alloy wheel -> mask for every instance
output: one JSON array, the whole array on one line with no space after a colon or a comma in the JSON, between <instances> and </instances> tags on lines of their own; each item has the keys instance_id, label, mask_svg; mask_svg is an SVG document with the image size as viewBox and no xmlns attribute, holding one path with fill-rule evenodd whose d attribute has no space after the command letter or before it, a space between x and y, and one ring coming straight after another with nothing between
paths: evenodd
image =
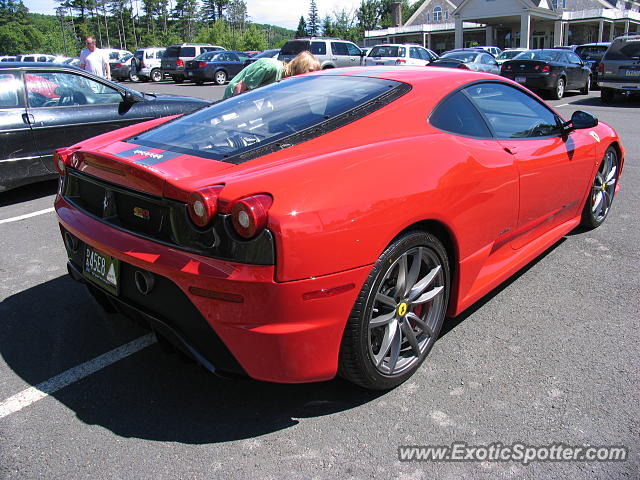
<instances>
[{"instance_id":1,"label":"alloy wheel","mask_svg":"<svg viewBox=\"0 0 640 480\"><path fill-rule=\"evenodd\" d=\"M602 162L594 180L591 193L591 211L595 222L600 223L605 219L610 209L614 196L618 173L618 160L616 152L610 148L605 154Z\"/></svg>"}]
</instances>

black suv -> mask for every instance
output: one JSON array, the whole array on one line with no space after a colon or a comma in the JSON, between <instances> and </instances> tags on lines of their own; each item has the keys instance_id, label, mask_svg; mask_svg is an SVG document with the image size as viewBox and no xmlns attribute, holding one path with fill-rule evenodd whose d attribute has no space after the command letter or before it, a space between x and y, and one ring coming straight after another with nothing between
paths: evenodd
<instances>
[{"instance_id":1,"label":"black suv","mask_svg":"<svg viewBox=\"0 0 640 480\"><path fill-rule=\"evenodd\" d=\"M614 98L616 93L633 93L640 94L640 35L628 35L616 38L609 47L599 65L598 81L601 88L601 100L605 103L611 102Z\"/></svg>"},{"instance_id":2,"label":"black suv","mask_svg":"<svg viewBox=\"0 0 640 480\"><path fill-rule=\"evenodd\" d=\"M580 45L575 48L575 53L577 54L587 63L591 70L591 87L594 88L598 87L597 79L599 64L608 48L611 44L611 42L603 42L599 43L591 43Z\"/></svg>"}]
</instances>

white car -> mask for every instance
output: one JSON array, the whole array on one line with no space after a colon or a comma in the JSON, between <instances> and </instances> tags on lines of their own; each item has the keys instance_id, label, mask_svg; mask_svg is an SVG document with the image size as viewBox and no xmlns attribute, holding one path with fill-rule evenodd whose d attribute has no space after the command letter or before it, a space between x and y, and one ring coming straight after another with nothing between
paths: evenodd
<instances>
[{"instance_id":1,"label":"white car","mask_svg":"<svg viewBox=\"0 0 640 480\"><path fill-rule=\"evenodd\" d=\"M165 52L166 48L162 47L149 47L139 49L134 52L134 58L131 64L131 71L129 77L132 81L148 81L149 79L154 82L158 82L163 79L163 75L160 69L161 65L161 60Z\"/></svg>"},{"instance_id":2,"label":"white car","mask_svg":"<svg viewBox=\"0 0 640 480\"><path fill-rule=\"evenodd\" d=\"M381 44L373 47L364 59L364 66L389 65L400 65L404 66L413 65L417 65L424 66L437 59L438 55L428 49L416 44Z\"/></svg>"},{"instance_id":3,"label":"white car","mask_svg":"<svg viewBox=\"0 0 640 480\"><path fill-rule=\"evenodd\" d=\"M107 48L101 48L100 50L107 53L108 55L108 62L110 63L116 61L121 58L127 54L131 55L132 53L130 51L126 50Z\"/></svg>"},{"instance_id":4,"label":"white car","mask_svg":"<svg viewBox=\"0 0 640 480\"><path fill-rule=\"evenodd\" d=\"M499 47L493 46L479 46L474 48L479 48L491 54L495 57L497 58L502 52L502 51Z\"/></svg>"},{"instance_id":5,"label":"white car","mask_svg":"<svg viewBox=\"0 0 640 480\"><path fill-rule=\"evenodd\" d=\"M55 55L43 54L33 53L35 54L25 54L16 56L16 61L21 62L52 62L56 56Z\"/></svg>"}]
</instances>

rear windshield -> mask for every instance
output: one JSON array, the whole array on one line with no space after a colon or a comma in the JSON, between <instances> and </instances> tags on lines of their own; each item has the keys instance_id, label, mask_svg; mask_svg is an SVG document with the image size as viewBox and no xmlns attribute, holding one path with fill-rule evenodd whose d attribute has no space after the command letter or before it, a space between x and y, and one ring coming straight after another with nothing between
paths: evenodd
<instances>
[{"instance_id":1,"label":"rear windshield","mask_svg":"<svg viewBox=\"0 0 640 480\"><path fill-rule=\"evenodd\" d=\"M138 59L141 60L143 60L144 56L144 50L136 50L133 55Z\"/></svg>"},{"instance_id":2,"label":"rear windshield","mask_svg":"<svg viewBox=\"0 0 640 480\"><path fill-rule=\"evenodd\" d=\"M598 60L602 58L606 51L608 47L605 45L601 46L591 46L577 47L575 51L580 57L586 60L594 59Z\"/></svg>"},{"instance_id":3,"label":"rear windshield","mask_svg":"<svg viewBox=\"0 0 640 480\"><path fill-rule=\"evenodd\" d=\"M301 52L309 49L310 41L289 41L281 48L280 55L296 55Z\"/></svg>"},{"instance_id":4,"label":"rear windshield","mask_svg":"<svg viewBox=\"0 0 640 480\"><path fill-rule=\"evenodd\" d=\"M221 53L220 51L208 51L201 54L194 59L194 60L203 61L210 60Z\"/></svg>"},{"instance_id":5,"label":"rear windshield","mask_svg":"<svg viewBox=\"0 0 640 480\"><path fill-rule=\"evenodd\" d=\"M174 58L179 57L180 50L180 46L171 46L166 49L164 57L170 57Z\"/></svg>"},{"instance_id":6,"label":"rear windshield","mask_svg":"<svg viewBox=\"0 0 640 480\"><path fill-rule=\"evenodd\" d=\"M368 56L373 57L404 57L406 53L406 49L404 47L392 46L374 46L371 50Z\"/></svg>"},{"instance_id":7,"label":"rear windshield","mask_svg":"<svg viewBox=\"0 0 640 480\"><path fill-rule=\"evenodd\" d=\"M467 53L463 52L457 53L448 53L444 54L441 58L446 59L456 59L462 62L473 62L478 54L477 52L471 52Z\"/></svg>"},{"instance_id":8,"label":"rear windshield","mask_svg":"<svg viewBox=\"0 0 640 480\"><path fill-rule=\"evenodd\" d=\"M550 50L547 51L543 50L529 50L521 53L514 58L516 60L525 60L548 61L559 61L560 57L563 52L556 51Z\"/></svg>"},{"instance_id":9,"label":"rear windshield","mask_svg":"<svg viewBox=\"0 0 640 480\"><path fill-rule=\"evenodd\" d=\"M266 57L270 58L279 53L280 51L276 49L274 50L266 50L257 54L251 56L252 59L264 58Z\"/></svg>"},{"instance_id":10,"label":"rear windshield","mask_svg":"<svg viewBox=\"0 0 640 480\"><path fill-rule=\"evenodd\" d=\"M612 44L606 53L604 58L607 60L617 60L640 59L640 38L627 41L617 41Z\"/></svg>"},{"instance_id":11,"label":"rear windshield","mask_svg":"<svg viewBox=\"0 0 640 480\"><path fill-rule=\"evenodd\" d=\"M196 55L196 51L195 47L181 47L180 50L180 57L195 57Z\"/></svg>"},{"instance_id":12,"label":"rear windshield","mask_svg":"<svg viewBox=\"0 0 640 480\"><path fill-rule=\"evenodd\" d=\"M359 109L357 115L350 114L339 116L405 84L388 80L364 77L340 77L323 75L291 78L235 96L204 109L148 131L130 140L137 144L235 163L247 160L228 158L237 154L271 144L305 130L309 133L303 139L312 138L330 130L330 126L348 116L344 124L366 115L368 108ZM386 103L378 101L374 108L379 108ZM320 125L324 124L325 128L312 128ZM286 145L292 141L280 144Z\"/></svg>"}]
</instances>

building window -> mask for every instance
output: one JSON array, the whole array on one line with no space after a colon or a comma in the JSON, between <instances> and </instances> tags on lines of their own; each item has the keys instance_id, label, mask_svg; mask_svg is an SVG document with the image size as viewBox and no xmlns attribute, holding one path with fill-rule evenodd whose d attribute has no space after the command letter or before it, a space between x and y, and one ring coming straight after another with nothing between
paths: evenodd
<instances>
[{"instance_id":1,"label":"building window","mask_svg":"<svg viewBox=\"0 0 640 480\"><path fill-rule=\"evenodd\" d=\"M430 22L431 18L430 17L430 12L427 12L426 15L426 21L429 22Z\"/></svg>"},{"instance_id":2,"label":"building window","mask_svg":"<svg viewBox=\"0 0 640 480\"><path fill-rule=\"evenodd\" d=\"M433 10L434 21L441 21L442 19L442 8L440 7L435 7Z\"/></svg>"},{"instance_id":3,"label":"building window","mask_svg":"<svg viewBox=\"0 0 640 480\"><path fill-rule=\"evenodd\" d=\"M445 12L445 19L448 20L449 18L449 12L447 9Z\"/></svg>"},{"instance_id":4,"label":"building window","mask_svg":"<svg viewBox=\"0 0 640 480\"><path fill-rule=\"evenodd\" d=\"M567 1L566 0L562 0L562 8L565 9L566 9L567 5Z\"/></svg>"}]
</instances>

